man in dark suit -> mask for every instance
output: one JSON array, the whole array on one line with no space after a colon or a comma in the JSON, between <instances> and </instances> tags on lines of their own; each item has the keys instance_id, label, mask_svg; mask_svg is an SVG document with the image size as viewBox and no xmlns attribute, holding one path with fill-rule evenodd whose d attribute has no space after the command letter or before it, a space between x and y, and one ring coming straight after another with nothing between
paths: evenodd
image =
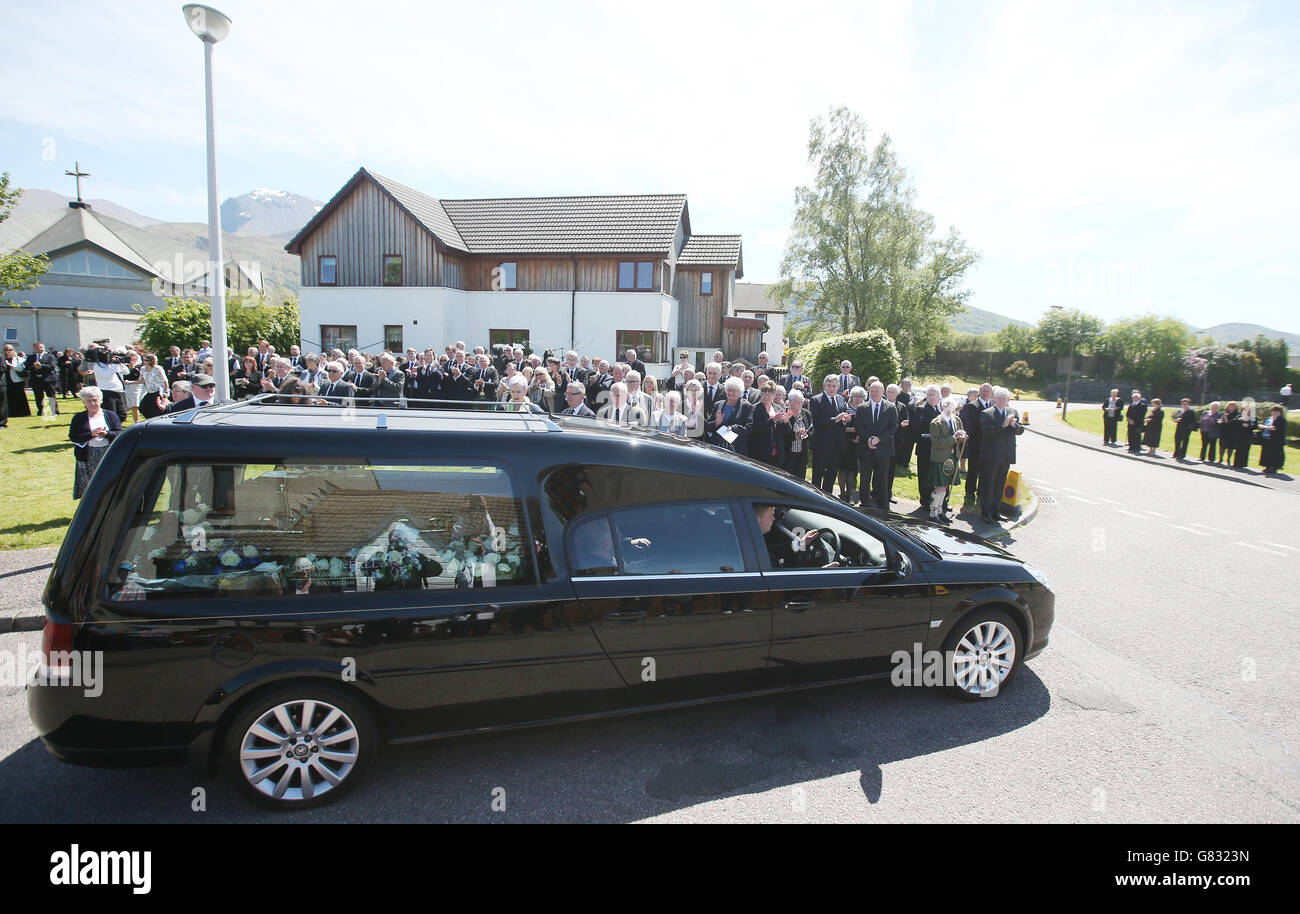
<instances>
[{"instance_id":1,"label":"man in dark suit","mask_svg":"<svg viewBox=\"0 0 1300 914\"><path fill-rule=\"evenodd\" d=\"M854 422L858 435L858 457L861 491L869 491L876 507L888 511L890 502L890 460L894 453L894 441L898 420L895 405L884 399L884 386L879 380L871 384L868 399L856 408Z\"/></svg>"},{"instance_id":2,"label":"man in dark suit","mask_svg":"<svg viewBox=\"0 0 1300 914\"><path fill-rule=\"evenodd\" d=\"M1024 434L1017 411L1009 407L1010 393L1004 388L994 388L994 405L981 414L980 490L981 518L988 523L997 523L1003 491L1010 466L1016 459L1016 436Z\"/></svg>"},{"instance_id":3,"label":"man in dark suit","mask_svg":"<svg viewBox=\"0 0 1300 914\"><path fill-rule=\"evenodd\" d=\"M193 376L191 380L191 394L183 399L169 404L164 413L171 413L181 412L189 409L212 406L215 389L215 381L208 375L199 373Z\"/></svg>"},{"instance_id":4,"label":"man in dark suit","mask_svg":"<svg viewBox=\"0 0 1300 914\"><path fill-rule=\"evenodd\" d=\"M711 362L705 366L706 379L704 386L704 410L706 417L713 415L717 404L726 400L725 390L721 374L722 370L721 363Z\"/></svg>"},{"instance_id":5,"label":"man in dark suit","mask_svg":"<svg viewBox=\"0 0 1300 914\"><path fill-rule=\"evenodd\" d=\"M790 370L778 382L788 392L794 389L795 382L802 382L804 386L804 393L806 398L812 399L812 380L807 376L803 375L803 364L801 359L793 359Z\"/></svg>"},{"instance_id":6,"label":"man in dark suit","mask_svg":"<svg viewBox=\"0 0 1300 914\"><path fill-rule=\"evenodd\" d=\"M824 381L823 392L811 398L809 408L813 421L811 448L813 460L812 484L828 495L832 494L841 455L846 445L845 426L854 419L854 414L848 410L847 403L838 393L838 377L829 374Z\"/></svg>"},{"instance_id":7,"label":"man in dark suit","mask_svg":"<svg viewBox=\"0 0 1300 914\"><path fill-rule=\"evenodd\" d=\"M971 391L967 392L968 401L962 406L958 416L967 435L967 441L964 454L967 466L965 489L967 501L977 499L978 491L981 415L991 404L992 390L991 385L984 385L975 392L976 398L970 398ZM988 399L986 401L984 388L987 388Z\"/></svg>"},{"instance_id":8,"label":"man in dark suit","mask_svg":"<svg viewBox=\"0 0 1300 914\"><path fill-rule=\"evenodd\" d=\"M169 356L164 359L160 359L159 363L170 380L174 372L179 369L181 362L181 351L179 347L175 346L171 346L169 350Z\"/></svg>"},{"instance_id":9,"label":"man in dark suit","mask_svg":"<svg viewBox=\"0 0 1300 914\"><path fill-rule=\"evenodd\" d=\"M1111 389L1109 398L1102 405L1104 431L1103 440L1104 445L1117 444L1117 427L1120 416L1124 409L1124 404L1118 396L1118 389Z\"/></svg>"},{"instance_id":10,"label":"man in dark suit","mask_svg":"<svg viewBox=\"0 0 1300 914\"><path fill-rule=\"evenodd\" d=\"M761 402L762 395L760 390L754 386L755 378L755 372L746 368L743 372L741 377L745 387L742 397L753 405L756 405Z\"/></svg>"},{"instance_id":11,"label":"man in dark suit","mask_svg":"<svg viewBox=\"0 0 1300 914\"><path fill-rule=\"evenodd\" d=\"M1149 406L1148 402L1142 398L1140 390L1134 389L1131 393L1131 402L1126 409L1128 452L1136 454L1142 454L1142 434L1144 430L1144 422Z\"/></svg>"},{"instance_id":12,"label":"man in dark suit","mask_svg":"<svg viewBox=\"0 0 1300 914\"><path fill-rule=\"evenodd\" d=\"M1195 409L1192 409L1190 398L1182 398L1179 410L1174 414L1175 430L1174 460L1185 461L1192 431L1199 427L1199 417Z\"/></svg>"},{"instance_id":13,"label":"man in dark suit","mask_svg":"<svg viewBox=\"0 0 1300 914\"><path fill-rule=\"evenodd\" d=\"M851 372L852 366L850 360L843 360L840 365L839 386L839 391L846 397L850 395L854 387L860 386L861 382L859 378Z\"/></svg>"},{"instance_id":14,"label":"man in dark suit","mask_svg":"<svg viewBox=\"0 0 1300 914\"><path fill-rule=\"evenodd\" d=\"M352 385L355 389L354 395L358 398L358 406L369 401L361 399L368 397L377 380L374 374L367 370L364 357L359 354L354 357L352 370L345 374L343 379Z\"/></svg>"},{"instance_id":15,"label":"man in dark suit","mask_svg":"<svg viewBox=\"0 0 1300 914\"><path fill-rule=\"evenodd\" d=\"M643 361L639 359L636 349L628 349L625 354L627 363L631 369L638 372L639 377L644 378L646 375L646 369Z\"/></svg>"},{"instance_id":16,"label":"man in dark suit","mask_svg":"<svg viewBox=\"0 0 1300 914\"><path fill-rule=\"evenodd\" d=\"M932 501L933 486L927 483L929 472L931 453L930 425L934 418L942 414L940 399L940 391L938 385L929 385L925 391L924 400L910 409L910 426L915 444L918 490L923 509L928 509Z\"/></svg>"},{"instance_id":17,"label":"man in dark suit","mask_svg":"<svg viewBox=\"0 0 1300 914\"><path fill-rule=\"evenodd\" d=\"M908 412L909 427L903 428L900 437L900 448L896 457L896 466L909 467L918 432L917 423L913 414L921 399L912 393L912 380L904 377L900 382L900 390L897 400Z\"/></svg>"},{"instance_id":18,"label":"man in dark suit","mask_svg":"<svg viewBox=\"0 0 1300 914\"><path fill-rule=\"evenodd\" d=\"M891 494L890 500L893 504L892 491L898 468L904 440L910 432L911 411L909 407L901 398L901 391L899 385L891 384L886 387L885 399L894 405L897 415L897 424L894 436L894 451L890 458L889 469L889 490Z\"/></svg>"},{"instance_id":19,"label":"man in dark suit","mask_svg":"<svg viewBox=\"0 0 1300 914\"><path fill-rule=\"evenodd\" d=\"M593 372L586 382L587 394L587 405L593 412L605 405L611 397L611 390L615 380L611 372L609 362L602 360L597 363Z\"/></svg>"},{"instance_id":20,"label":"man in dark suit","mask_svg":"<svg viewBox=\"0 0 1300 914\"><path fill-rule=\"evenodd\" d=\"M329 362L326 368L328 379L318 390L318 395L325 399L325 403L329 405L341 405L345 402L341 399L355 397L356 387L347 381L343 380L344 373L342 364L338 362Z\"/></svg>"},{"instance_id":21,"label":"man in dark suit","mask_svg":"<svg viewBox=\"0 0 1300 914\"><path fill-rule=\"evenodd\" d=\"M54 355L46 351L44 344L38 341L34 343L34 352L27 358L26 371L34 396L37 416L41 415L44 401L48 398L53 415L59 415L57 394L55 388L55 381L58 376L58 365Z\"/></svg>"},{"instance_id":22,"label":"man in dark suit","mask_svg":"<svg viewBox=\"0 0 1300 914\"><path fill-rule=\"evenodd\" d=\"M595 418L595 413L584 402L586 391L584 386L579 381L572 381L567 385L565 397L567 407L561 411L561 415L568 415Z\"/></svg>"}]
</instances>

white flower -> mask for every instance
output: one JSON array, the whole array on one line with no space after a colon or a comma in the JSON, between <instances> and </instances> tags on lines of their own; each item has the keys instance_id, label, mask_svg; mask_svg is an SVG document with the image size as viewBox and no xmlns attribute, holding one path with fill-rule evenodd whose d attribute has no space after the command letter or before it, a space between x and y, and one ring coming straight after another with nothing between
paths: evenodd
<instances>
[{"instance_id":1,"label":"white flower","mask_svg":"<svg viewBox=\"0 0 1300 914\"><path fill-rule=\"evenodd\" d=\"M402 552L395 550L391 550L386 553L385 557L388 562L400 562L402 559Z\"/></svg>"},{"instance_id":2,"label":"white flower","mask_svg":"<svg viewBox=\"0 0 1300 914\"><path fill-rule=\"evenodd\" d=\"M324 574L328 573L330 569L330 562L325 559L318 559L313 562L314 569Z\"/></svg>"},{"instance_id":3,"label":"white flower","mask_svg":"<svg viewBox=\"0 0 1300 914\"><path fill-rule=\"evenodd\" d=\"M224 545L225 541L223 538L212 538L207 541L208 548L214 551L221 549Z\"/></svg>"},{"instance_id":4,"label":"white flower","mask_svg":"<svg viewBox=\"0 0 1300 914\"><path fill-rule=\"evenodd\" d=\"M220 555L220 560L223 565L229 567L233 567L238 566L241 560L239 555L232 549L228 549Z\"/></svg>"},{"instance_id":5,"label":"white flower","mask_svg":"<svg viewBox=\"0 0 1300 914\"><path fill-rule=\"evenodd\" d=\"M257 549L253 546L250 545L243 548L243 556L247 558L254 558L258 556Z\"/></svg>"},{"instance_id":6,"label":"white flower","mask_svg":"<svg viewBox=\"0 0 1300 914\"><path fill-rule=\"evenodd\" d=\"M501 559L500 554L493 552L488 554L484 557L484 561L489 564L497 564Z\"/></svg>"},{"instance_id":7,"label":"white flower","mask_svg":"<svg viewBox=\"0 0 1300 914\"><path fill-rule=\"evenodd\" d=\"M336 557L331 559L328 564L330 576L337 577L342 577L345 573L345 566L342 560Z\"/></svg>"},{"instance_id":8,"label":"white flower","mask_svg":"<svg viewBox=\"0 0 1300 914\"><path fill-rule=\"evenodd\" d=\"M511 565L506 562L502 562L497 565L498 572L503 576L507 576L511 574Z\"/></svg>"}]
</instances>

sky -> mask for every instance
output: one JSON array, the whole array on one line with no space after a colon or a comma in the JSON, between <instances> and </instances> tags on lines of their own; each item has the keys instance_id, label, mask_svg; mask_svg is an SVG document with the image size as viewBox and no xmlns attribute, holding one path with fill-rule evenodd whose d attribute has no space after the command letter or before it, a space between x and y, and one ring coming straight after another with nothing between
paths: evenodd
<instances>
[{"instance_id":1,"label":"sky","mask_svg":"<svg viewBox=\"0 0 1300 914\"><path fill-rule=\"evenodd\" d=\"M1300 4L929 0L872 3L660 2L439 3L220 0L234 27L214 52L220 193L223 198L264 186L328 200L361 165L438 197L686 192L694 232L742 234L746 281L776 281L793 213L794 190L813 178L806 156L809 122L841 104L861 113L875 141L885 132L941 231L954 225L982 258L967 280L972 306L1033 322L1052 304L1080 308L1110 320L1146 313L1171 314L1199 327L1240 320L1300 333ZM7 41L0 63L0 166L18 185L72 192L72 162L92 173L83 192L162 220L206 222L202 43L188 31L179 3L0 0Z\"/></svg>"}]
</instances>

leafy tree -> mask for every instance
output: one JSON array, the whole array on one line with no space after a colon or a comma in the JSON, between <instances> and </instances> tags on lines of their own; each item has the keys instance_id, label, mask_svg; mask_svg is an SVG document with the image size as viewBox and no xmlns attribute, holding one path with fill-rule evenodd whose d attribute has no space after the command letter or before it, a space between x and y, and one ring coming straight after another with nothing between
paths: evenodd
<instances>
[{"instance_id":1,"label":"leafy tree","mask_svg":"<svg viewBox=\"0 0 1300 914\"><path fill-rule=\"evenodd\" d=\"M1285 382L1289 360L1289 346L1285 339L1271 339L1259 333L1253 342L1243 340L1237 347L1255 354L1259 359L1263 385L1280 387Z\"/></svg>"},{"instance_id":2,"label":"leafy tree","mask_svg":"<svg viewBox=\"0 0 1300 914\"><path fill-rule=\"evenodd\" d=\"M1021 326L1009 323L1000 329L996 335L996 343L998 351L1006 353L1019 353L1036 352L1041 349L1034 328Z\"/></svg>"},{"instance_id":3,"label":"leafy tree","mask_svg":"<svg viewBox=\"0 0 1300 914\"><path fill-rule=\"evenodd\" d=\"M809 160L818 170L813 186L796 188L796 210L776 290L779 299L796 292L812 293L809 322L816 332L853 333L880 327L893 339L906 366L928 356L949 331L947 317L959 312L970 292L962 287L965 272L979 259L953 227L943 236L935 235L934 217L915 206L916 193L894 153L888 135L883 135L873 150L868 149L866 124L850 108L833 108L827 119L813 119L808 144Z\"/></svg>"},{"instance_id":4,"label":"leafy tree","mask_svg":"<svg viewBox=\"0 0 1300 914\"><path fill-rule=\"evenodd\" d=\"M1147 315L1113 322L1093 345L1093 352L1115 359L1117 376L1131 378L1142 386L1146 392L1158 395L1179 382L1184 376L1183 358L1193 337L1186 325L1177 319Z\"/></svg>"},{"instance_id":5,"label":"leafy tree","mask_svg":"<svg viewBox=\"0 0 1300 914\"><path fill-rule=\"evenodd\" d=\"M291 345L297 345L301 337L299 308L294 298L277 305L266 303L264 296L253 293L235 293L226 299L226 310L228 343L236 353L241 353L264 337L280 352L287 352ZM202 340L211 339L211 311L208 301L176 297L163 299L165 305L163 309L150 308L138 322L140 340L147 347L156 351L164 351L172 345L197 349Z\"/></svg>"},{"instance_id":6,"label":"leafy tree","mask_svg":"<svg viewBox=\"0 0 1300 914\"><path fill-rule=\"evenodd\" d=\"M1016 360L1005 368L1005 376L1009 379L1014 381L1021 380L1028 380L1034 378L1035 372L1025 360Z\"/></svg>"},{"instance_id":7,"label":"leafy tree","mask_svg":"<svg viewBox=\"0 0 1300 914\"><path fill-rule=\"evenodd\" d=\"M33 255L17 250L0 252L0 302L16 307L31 303L27 301L17 301L8 297L11 292L31 289L38 285L40 279L48 270L48 259L43 255ZM0 174L0 223L8 218L21 197L24 190L16 187L11 189L9 173Z\"/></svg>"},{"instance_id":8,"label":"leafy tree","mask_svg":"<svg viewBox=\"0 0 1300 914\"><path fill-rule=\"evenodd\" d=\"M1034 331L1038 342L1044 352L1056 355L1069 355L1072 345L1075 354L1086 354L1104 330L1104 322L1099 318L1076 309L1048 309L1043 315Z\"/></svg>"},{"instance_id":9,"label":"leafy tree","mask_svg":"<svg viewBox=\"0 0 1300 914\"><path fill-rule=\"evenodd\" d=\"M1229 394L1253 390L1261 385L1262 377L1261 362L1256 354L1240 347L1212 345L1194 348L1187 354L1204 360L1206 364L1203 384L1211 389Z\"/></svg>"}]
</instances>

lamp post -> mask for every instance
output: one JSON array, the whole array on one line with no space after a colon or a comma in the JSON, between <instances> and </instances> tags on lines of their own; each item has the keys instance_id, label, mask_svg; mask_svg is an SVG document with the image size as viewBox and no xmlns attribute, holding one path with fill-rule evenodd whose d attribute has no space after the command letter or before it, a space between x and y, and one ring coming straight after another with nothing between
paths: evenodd
<instances>
[{"instance_id":1,"label":"lamp post","mask_svg":"<svg viewBox=\"0 0 1300 914\"><path fill-rule=\"evenodd\" d=\"M1061 416L1063 422L1068 412L1068 408L1070 400L1070 383L1073 371L1073 366L1075 342L1075 334L1072 328L1070 338L1070 345L1069 362L1067 368L1067 378ZM1063 306L1055 305L1050 307L1052 310L1063 311Z\"/></svg>"},{"instance_id":2,"label":"lamp post","mask_svg":"<svg viewBox=\"0 0 1300 914\"><path fill-rule=\"evenodd\" d=\"M213 362L216 402L228 402L230 389L225 312L224 262L219 214L215 140L212 69L213 46L229 34L231 23L229 18L214 8L197 4L187 4L182 8L189 28L204 44L205 70L207 179L208 199L209 252L208 277L214 357Z\"/></svg>"}]
</instances>

